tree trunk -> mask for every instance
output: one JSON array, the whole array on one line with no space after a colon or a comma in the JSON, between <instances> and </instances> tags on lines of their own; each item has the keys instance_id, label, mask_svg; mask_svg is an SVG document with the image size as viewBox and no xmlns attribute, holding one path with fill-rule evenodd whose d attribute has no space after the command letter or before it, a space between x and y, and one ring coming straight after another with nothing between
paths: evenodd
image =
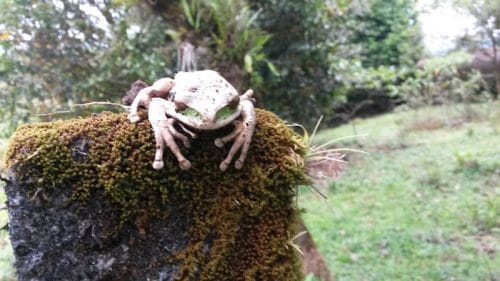
<instances>
[{"instance_id":1,"label":"tree trunk","mask_svg":"<svg viewBox=\"0 0 500 281\"><path fill-rule=\"evenodd\" d=\"M495 73L495 79L496 91L493 95L494 100L497 100L499 95L500 95L500 68L497 68L497 71Z\"/></svg>"},{"instance_id":2,"label":"tree trunk","mask_svg":"<svg viewBox=\"0 0 500 281\"><path fill-rule=\"evenodd\" d=\"M297 240L297 244L303 252L303 270L305 275L311 274L319 280L324 281L333 281L335 280L330 271L317 246L307 228L303 220L300 218L299 225L299 232L306 231L308 232L301 236Z\"/></svg>"}]
</instances>

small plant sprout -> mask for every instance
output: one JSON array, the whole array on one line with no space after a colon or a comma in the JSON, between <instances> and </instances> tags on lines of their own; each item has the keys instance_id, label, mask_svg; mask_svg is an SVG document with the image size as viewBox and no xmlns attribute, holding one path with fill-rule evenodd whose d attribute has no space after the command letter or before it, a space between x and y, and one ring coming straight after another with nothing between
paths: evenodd
<instances>
[{"instance_id":1,"label":"small plant sprout","mask_svg":"<svg viewBox=\"0 0 500 281\"><path fill-rule=\"evenodd\" d=\"M315 146L313 142L323 118L322 115L318 120L310 136L308 132L301 124L293 124L290 126L302 128L303 132L303 141L307 149L305 160L305 165L306 174L311 178L313 183L323 186L329 181L339 176L348 163L345 158L349 152L368 154L367 152L361 150L349 148L329 148L334 144L342 140L367 136L367 134L360 134L336 138ZM327 197L311 184L307 186L312 189L323 198Z\"/></svg>"},{"instance_id":2,"label":"small plant sprout","mask_svg":"<svg viewBox=\"0 0 500 281\"><path fill-rule=\"evenodd\" d=\"M289 238L285 246L285 248L289 249L288 248L289 246L293 248L299 252L303 257L305 255L298 245L294 243L294 241L307 233L309 231L302 231L297 234L294 236L290 238L290 234L287 230L287 234Z\"/></svg>"}]
</instances>

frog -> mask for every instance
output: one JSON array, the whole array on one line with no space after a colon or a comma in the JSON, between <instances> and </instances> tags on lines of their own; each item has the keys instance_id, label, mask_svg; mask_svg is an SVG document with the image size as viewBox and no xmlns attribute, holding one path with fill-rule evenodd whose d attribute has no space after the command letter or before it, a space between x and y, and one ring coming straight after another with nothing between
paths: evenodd
<instances>
[{"instance_id":1,"label":"frog","mask_svg":"<svg viewBox=\"0 0 500 281\"><path fill-rule=\"evenodd\" d=\"M177 72L173 79L168 77L157 80L152 85L141 89L131 104L128 119L131 123L137 123L142 120L137 110L142 106L148 110L148 119L153 129L156 145L154 160L151 166L158 171L164 167L163 154L165 147L169 148L176 158L181 170L190 170L191 162L185 158L175 140L180 140L186 148L190 148L190 142L198 137L194 131L200 131L217 130L233 124L233 129L227 135L214 139L214 145L220 149L227 143L234 141L226 157L218 166L221 171L227 171L236 154L240 151L239 157L234 163L235 169L242 169L250 147L256 124L254 91L250 89L240 95L236 89L223 77L215 70L201 70L190 72Z\"/></svg>"}]
</instances>

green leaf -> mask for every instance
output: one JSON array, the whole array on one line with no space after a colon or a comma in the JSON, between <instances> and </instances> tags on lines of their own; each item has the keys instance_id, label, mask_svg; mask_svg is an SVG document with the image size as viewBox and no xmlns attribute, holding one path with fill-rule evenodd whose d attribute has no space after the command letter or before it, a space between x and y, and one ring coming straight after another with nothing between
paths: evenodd
<instances>
[{"instance_id":1,"label":"green leaf","mask_svg":"<svg viewBox=\"0 0 500 281\"><path fill-rule=\"evenodd\" d=\"M181 0L181 4L183 9L183 11L187 18L190 25L193 26L195 25L192 13L188 3L187 4L187 0Z\"/></svg>"},{"instance_id":2,"label":"green leaf","mask_svg":"<svg viewBox=\"0 0 500 281\"><path fill-rule=\"evenodd\" d=\"M249 73L251 73L253 72L253 68L252 63L253 63L252 58L249 54L246 54L244 58L244 63L245 71Z\"/></svg>"},{"instance_id":3,"label":"green leaf","mask_svg":"<svg viewBox=\"0 0 500 281\"><path fill-rule=\"evenodd\" d=\"M266 61L267 65L267 66L272 73L277 76L280 76L280 73L279 72L273 63L269 61Z\"/></svg>"}]
</instances>

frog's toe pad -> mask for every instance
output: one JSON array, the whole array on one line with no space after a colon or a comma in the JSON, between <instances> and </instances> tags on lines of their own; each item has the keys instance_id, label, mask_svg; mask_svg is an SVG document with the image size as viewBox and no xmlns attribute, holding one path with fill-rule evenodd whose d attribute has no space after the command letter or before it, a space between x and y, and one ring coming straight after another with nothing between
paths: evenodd
<instances>
[{"instance_id":1,"label":"frog's toe pad","mask_svg":"<svg viewBox=\"0 0 500 281\"><path fill-rule=\"evenodd\" d=\"M136 114L130 114L129 113L128 118L131 123L136 123L140 121L142 119Z\"/></svg>"},{"instance_id":2,"label":"frog's toe pad","mask_svg":"<svg viewBox=\"0 0 500 281\"><path fill-rule=\"evenodd\" d=\"M217 140L216 138L214 142L215 146L216 146L220 148L222 148L224 145L224 143L221 138L217 138Z\"/></svg>"},{"instance_id":3,"label":"frog's toe pad","mask_svg":"<svg viewBox=\"0 0 500 281\"><path fill-rule=\"evenodd\" d=\"M240 160L237 160L235 163L235 168L238 169L242 169L243 165L244 165L244 161Z\"/></svg>"},{"instance_id":4,"label":"frog's toe pad","mask_svg":"<svg viewBox=\"0 0 500 281\"><path fill-rule=\"evenodd\" d=\"M221 171L226 171L229 166L230 163L228 163L225 161L221 162L221 163L219 167Z\"/></svg>"},{"instance_id":5,"label":"frog's toe pad","mask_svg":"<svg viewBox=\"0 0 500 281\"><path fill-rule=\"evenodd\" d=\"M159 170L163 168L164 166L164 162L161 160L155 160L152 165L154 169Z\"/></svg>"},{"instance_id":6,"label":"frog's toe pad","mask_svg":"<svg viewBox=\"0 0 500 281\"><path fill-rule=\"evenodd\" d=\"M190 161L186 160L181 161L179 163L179 167L183 170L189 170L191 166L191 165Z\"/></svg>"}]
</instances>

